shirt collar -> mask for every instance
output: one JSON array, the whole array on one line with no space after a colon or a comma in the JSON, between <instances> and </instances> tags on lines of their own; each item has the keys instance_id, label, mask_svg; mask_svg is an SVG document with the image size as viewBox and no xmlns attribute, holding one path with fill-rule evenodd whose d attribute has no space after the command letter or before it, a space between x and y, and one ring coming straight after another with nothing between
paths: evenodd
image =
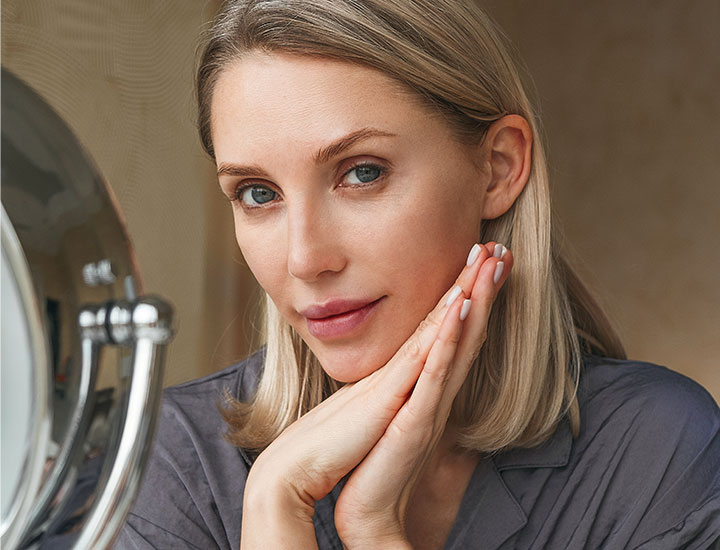
<instances>
[{"instance_id":1,"label":"shirt collar","mask_svg":"<svg viewBox=\"0 0 720 550\"><path fill-rule=\"evenodd\" d=\"M510 469L529 468L560 467L567 465L570 455L572 444L572 434L569 420L563 419L549 438L541 444L532 448L516 448L494 456L494 462L499 472Z\"/></svg>"},{"instance_id":2,"label":"shirt collar","mask_svg":"<svg viewBox=\"0 0 720 550\"><path fill-rule=\"evenodd\" d=\"M470 481L461 505L458 516L446 543L446 549L458 550L470 547L480 547L486 550L495 550L527 524L527 516L516 498L506 484L501 474L504 470L527 468L552 468L565 466L569 460L572 443L572 434L569 421L563 419L549 439L534 448L524 449L513 449L481 460Z\"/></svg>"}]
</instances>

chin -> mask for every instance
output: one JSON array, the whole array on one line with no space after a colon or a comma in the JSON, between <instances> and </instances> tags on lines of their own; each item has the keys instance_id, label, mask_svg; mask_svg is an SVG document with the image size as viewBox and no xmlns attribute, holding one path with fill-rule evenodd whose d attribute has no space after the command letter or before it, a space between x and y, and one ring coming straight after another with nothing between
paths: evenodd
<instances>
[{"instance_id":1,"label":"chin","mask_svg":"<svg viewBox=\"0 0 720 550\"><path fill-rule=\"evenodd\" d=\"M320 360L321 365L326 374L338 382L345 383L351 383L356 382L369 375L383 365L369 365L354 363Z\"/></svg>"},{"instance_id":2,"label":"chin","mask_svg":"<svg viewBox=\"0 0 720 550\"><path fill-rule=\"evenodd\" d=\"M316 352L313 349L321 365L326 374L335 380L342 383L353 383L371 374L383 366L390 359L383 356L376 351L371 354L366 351L363 353L353 350L341 351L333 352L324 350Z\"/></svg>"}]
</instances>

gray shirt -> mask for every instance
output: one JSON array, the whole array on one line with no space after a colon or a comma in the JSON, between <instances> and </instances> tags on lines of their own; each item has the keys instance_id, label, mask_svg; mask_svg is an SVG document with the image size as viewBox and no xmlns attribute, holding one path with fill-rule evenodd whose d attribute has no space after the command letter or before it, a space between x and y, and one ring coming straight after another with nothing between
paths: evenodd
<instances>
[{"instance_id":1,"label":"gray shirt","mask_svg":"<svg viewBox=\"0 0 720 550\"><path fill-rule=\"evenodd\" d=\"M445 549L707 549L720 535L720 411L711 396L695 382L666 368L650 364L586 356L579 395L582 429L574 440L567 422L562 422L549 440L535 448L513 450L482 459L470 479ZM206 378L166 389L153 452L137 501L115 546L124 549L239 549L244 484L254 457L223 440L226 427L218 411L224 387L241 400L251 395L262 367L262 358L259 354ZM314 521L319 549L342 549L333 521L334 505L342 487L340 483L327 497L317 503Z\"/></svg>"}]
</instances>

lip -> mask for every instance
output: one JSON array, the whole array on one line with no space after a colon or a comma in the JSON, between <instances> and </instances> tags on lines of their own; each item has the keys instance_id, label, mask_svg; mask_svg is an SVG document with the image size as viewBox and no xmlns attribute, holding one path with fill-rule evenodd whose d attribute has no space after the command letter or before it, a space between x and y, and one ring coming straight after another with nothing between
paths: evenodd
<instances>
[{"instance_id":1,"label":"lip","mask_svg":"<svg viewBox=\"0 0 720 550\"><path fill-rule=\"evenodd\" d=\"M385 296L372 301L364 300L333 300L321 305L313 305L299 312L306 320L309 332L316 338L326 340L348 336L368 320Z\"/></svg>"}]
</instances>

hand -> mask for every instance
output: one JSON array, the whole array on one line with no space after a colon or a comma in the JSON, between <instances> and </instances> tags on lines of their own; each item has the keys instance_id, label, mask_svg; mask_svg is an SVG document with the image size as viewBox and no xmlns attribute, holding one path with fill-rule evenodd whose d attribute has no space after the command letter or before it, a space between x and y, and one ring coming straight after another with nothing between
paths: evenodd
<instances>
[{"instance_id":1,"label":"hand","mask_svg":"<svg viewBox=\"0 0 720 550\"><path fill-rule=\"evenodd\" d=\"M346 385L286 429L258 458L250 472L246 486L243 519L243 546L252 547L253 540L268 542L267 516L259 518L253 515L283 508L284 512L276 517L300 518L300 527L313 536L312 519L315 501L322 499L341 479L367 457L369 464L355 471L373 480L372 487L376 487L382 477L387 475L386 460L398 453L409 456L424 450L406 448L411 442L391 433L421 424L425 432L432 416L433 436L442 432L454 396L461 384L471 360L482 342L484 328L495 291L503 283L513 261L508 253L503 260L506 267L500 281L488 291L487 277L491 279L498 260L490 258L489 246L480 247L478 260L463 269L456 282L464 296L471 296L473 305L467 323L475 337L460 336L463 328L458 316L464 299L458 298L448 306L446 302L451 288L415 332L386 365L356 383ZM340 520L350 534L358 521L362 523L362 514L377 515L375 507L369 507L353 486L360 487L356 482L341 494ZM401 487L400 479L412 477L422 460L411 460L412 464L397 472L393 486ZM406 503L403 490L392 494L376 494L385 502L395 498ZM344 520L343 510L360 510L360 518ZM393 521L383 518L383 529L397 528ZM455 348L464 361L455 360ZM462 366L453 369L455 362Z\"/></svg>"},{"instance_id":2,"label":"hand","mask_svg":"<svg viewBox=\"0 0 720 550\"><path fill-rule=\"evenodd\" d=\"M457 298L446 312L413 391L390 423L381 438L354 471L343 488L335 508L336 529L347 548L408 548L407 537L404 528L408 503L421 474L445 430L452 403L484 343L490 310L498 290L504 282L512 267L512 254L506 253L502 259L502 274L497 282L493 280L499 260L492 258L495 243L487 243L485 257L477 260L481 267L470 292ZM471 305L467 318L463 321L460 312L466 295L470 295Z\"/></svg>"}]
</instances>

